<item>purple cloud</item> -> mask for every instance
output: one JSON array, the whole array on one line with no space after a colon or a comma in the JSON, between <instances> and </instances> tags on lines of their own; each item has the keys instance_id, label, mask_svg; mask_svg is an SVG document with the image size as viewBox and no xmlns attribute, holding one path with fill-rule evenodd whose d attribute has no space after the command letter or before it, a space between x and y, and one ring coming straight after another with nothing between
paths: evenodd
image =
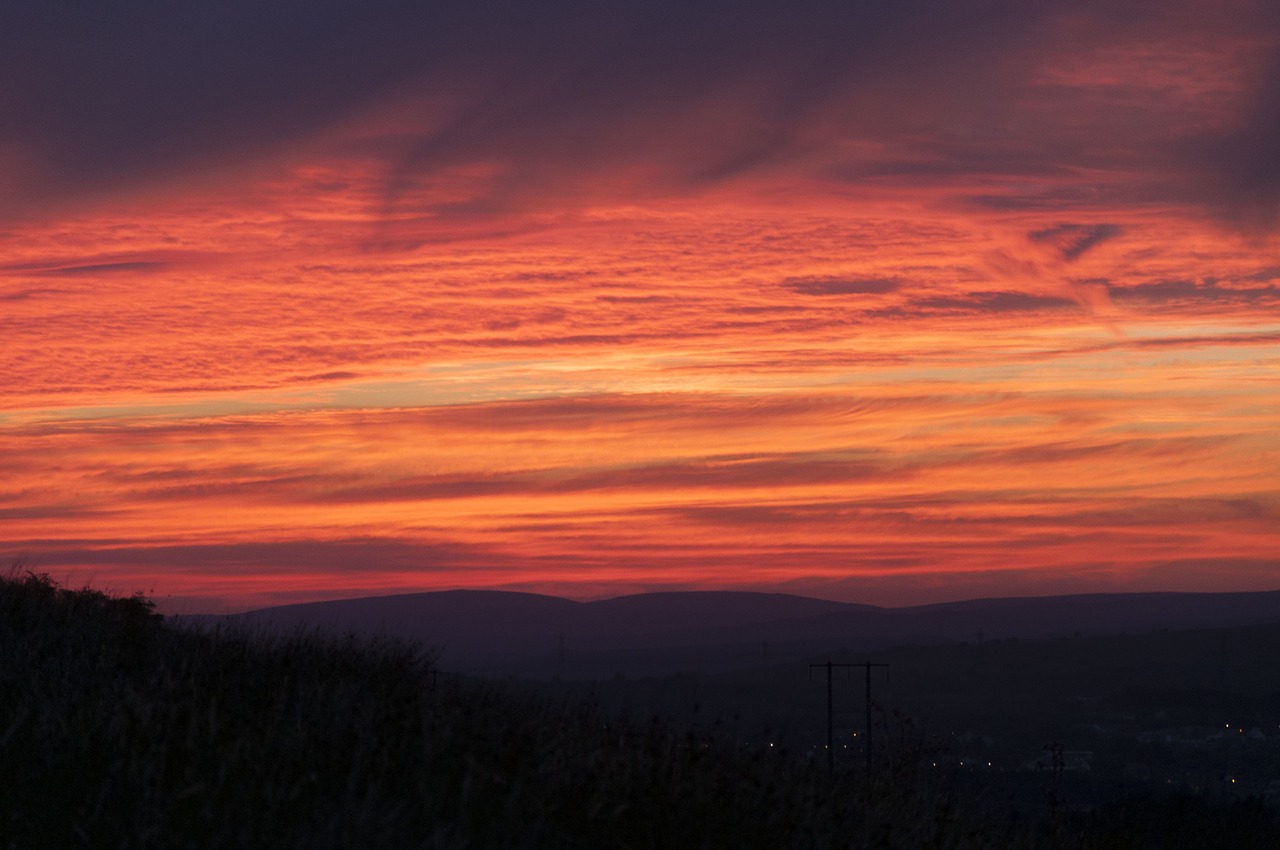
<instances>
[{"instance_id":1,"label":"purple cloud","mask_svg":"<svg viewBox=\"0 0 1280 850\"><path fill-rule=\"evenodd\" d=\"M895 291L900 288L901 282L894 278L789 278L781 284L788 289L804 295L827 296L862 294L883 294Z\"/></svg>"},{"instance_id":2,"label":"purple cloud","mask_svg":"<svg viewBox=\"0 0 1280 850\"><path fill-rule=\"evenodd\" d=\"M1107 241L1117 238L1124 231L1118 225L1110 224L1087 225L1069 224L1060 224L1051 228L1030 232L1027 237L1034 242L1047 243L1058 249L1063 259L1069 262L1075 261L1093 248Z\"/></svg>"}]
</instances>

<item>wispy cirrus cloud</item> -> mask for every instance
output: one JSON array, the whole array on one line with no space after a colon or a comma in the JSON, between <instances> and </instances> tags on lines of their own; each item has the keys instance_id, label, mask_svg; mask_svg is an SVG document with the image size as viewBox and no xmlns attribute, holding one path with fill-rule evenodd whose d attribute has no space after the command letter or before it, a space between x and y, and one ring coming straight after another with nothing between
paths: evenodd
<instances>
[{"instance_id":1,"label":"wispy cirrus cloud","mask_svg":"<svg viewBox=\"0 0 1280 850\"><path fill-rule=\"evenodd\" d=\"M1275 542L1277 301L1274 246L1277 13L1268 3L941 2L745 3L732 14L705 2L363 5L331 0L300 12L233 1L214 8L103 10L71 20L51 8L0 14L0 234L0 538L53 566L156 581L169 594L243 600L471 584L548 589L725 586L828 588L829 593L948 596L1001 585L1027 592L1172 580L1215 582L1239 563L1238 586L1259 586Z\"/></svg>"},{"instance_id":2,"label":"wispy cirrus cloud","mask_svg":"<svg viewBox=\"0 0 1280 850\"><path fill-rule=\"evenodd\" d=\"M1280 299L1280 288L1273 284L1265 286L1244 286L1207 279L1199 282L1188 280L1168 280L1109 287L1111 298L1157 302L1207 302L1230 301L1245 303L1273 302Z\"/></svg>"},{"instance_id":3,"label":"wispy cirrus cloud","mask_svg":"<svg viewBox=\"0 0 1280 850\"><path fill-rule=\"evenodd\" d=\"M1105 242L1116 238L1122 234L1122 228L1114 224L1081 225L1077 224L1057 224L1052 227L1031 232L1027 235L1032 241L1049 244L1059 251L1062 259L1068 262L1073 262L1095 247Z\"/></svg>"},{"instance_id":4,"label":"wispy cirrus cloud","mask_svg":"<svg viewBox=\"0 0 1280 850\"><path fill-rule=\"evenodd\" d=\"M1076 302L1070 299L1019 292L1001 291L967 292L963 295L927 298L914 302L912 306L923 311L989 312L997 313L1072 308L1078 306Z\"/></svg>"},{"instance_id":5,"label":"wispy cirrus cloud","mask_svg":"<svg viewBox=\"0 0 1280 850\"><path fill-rule=\"evenodd\" d=\"M875 295L888 293L900 289L902 285L901 281L890 278L855 278L851 279L831 278L821 279L790 279L783 282L783 286L799 294L819 296L860 295Z\"/></svg>"},{"instance_id":6,"label":"wispy cirrus cloud","mask_svg":"<svg viewBox=\"0 0 1280 850\"><path fill-rule=\"evenodd\" d=\"M883 390L862 397L829 392L804 396L621 395L387 410L322 411L121 425L104 422L31 424L0 446L4 462L29 485L0 497L0 521L10 528L8 549L45 557L78 570L108 569L120 577L162 570L173 593L190 598L205 570L218 574L219 587L277 571L283 588L296 580L365 590L426 584L570 582L549 565L557 563L594 587L625 574L627 587L667 586L681 575L697 584L732 574L752 586L774 586L806 571L820 585L821 562L871 572L950 564L949 570L999 572L1011 546L1054 576L1075 560L1124 551L1131 568L1194 551L1221 550L1225 530L1238 556L1263 550L1274 537L1275 504L1265 467L1226 482L1207 473L1225 464L1243 471L1267 439L1266 416L1248 418L1249 390L1189 403L1158 432L1150 432L1141 412L1149 402L1138 396L1104 408L1071 388L1054 397L999 391L979 401L959 385L946 395L922 396ZM1218 409L1233 430L1200 419L1203 406ZM336 577L352 557L366 560ZM1155 481L1165 496L1150 496Z\"/></svg>"},{"instance_id":7,"label":"wispy cirrus cloud","mask_svg":"<svg viewBox=\"0 0 1280 850\"><path fill-rule=\"evenodd\" d=\"M1242 213L1274 206L1274 40L1280 24L1267 4L1238 0L1210 11L1195 2L1129 5L1122 12L1105 3L972 4L962 12L939 0L913 0L895 5L753 2L727 18L715 4L659 2L641 8L561 2L523 11L489 3L360 5L330 0L305 13L230 1L211 14L185 9L112 10L85 22L31 10L7 23L1 72L11 83L3 108L14 119L4 141L7 207L11 212L202 175L248 174L327 138L337 152L383 163L382 202L387 213L431 210L435 220L606 194L684 193L780 168L869 179L951 174L967 184L987 177L992 203L1024 207L1040 196L1060 206L1085 171L1136 174L1129 196L1153 196L1162 184L1192 203L1226 203ZM1043 186L997 189L999 178L1046 177ZM314 179L312 194L345 189L342 180Z\"/></svg>"}]
</instances>

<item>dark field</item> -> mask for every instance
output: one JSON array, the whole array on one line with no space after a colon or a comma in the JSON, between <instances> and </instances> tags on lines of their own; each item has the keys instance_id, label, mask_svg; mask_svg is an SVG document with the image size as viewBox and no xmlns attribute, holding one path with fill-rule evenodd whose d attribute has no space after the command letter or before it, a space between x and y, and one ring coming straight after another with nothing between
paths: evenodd
<instances>
[{"instance_id":1,"label":"dark field","mask_svg":"<svg viewBox=\"0 0 1280 850\"><path fill-rule=\"evenodd\" d=\"M1158 789L1158 759L1139 751L1123 757L1113 798L1085 800L1096 784L1080 783L1076 751L1129 739L1127 729L1104 727L1090 740L1070 723L1074 708L1040 689L1033 698L1000 672L1022 663L1029 671L1048 663L1033 643L952 648L954 658L888 652L894 703L876 704L877 757L869 773L855 756L841 759L833 777L812 750L813 721L797 719L773 741L750 740L770 698L792 700L794 711L824 724L825 679L809 682L807 669L782 689L770 677L794 675L769 669L722 680L689 677L576 686L484 682L435 672L430 657L414 645L299 632L275 638L230 631L204 633L172 627L155 615L148 600L61 589L42 576L14 574L0 585L0 847L180 848L623 847L1239 848L1280 846L1276 814L1256 792L1234 795L1185 783ZM1038 771L959 763L1059 731L1059 758ZM1170 681L1157 679L1096 697L1097 710L1135 719L1155 705L1170 706ZM1257 723L1273 705L1263 688L1227 679L1202 688L1207 705L1227 693L1256 693ZM1220 749L1223 767L1254 759L1238 734ZM977 731L985 721L1021 716L1020 730L999 737ZM861 694L845 683L839 696L845 730ZM1079 662L1081 681L1097 679L1096 648ZM1169 729L1192 729L1196 721L1165 708ZM985 702L964 696L985 676ZM1074 693L1076 680L1062 675L1063 693Z\"/></svg>"},{"instance_id":2,"label":"dark field","mask_svg":"<svg viewBox=\"0 0 1280 850\"><path fill-rule=\"evenodd\" d=\"M819 759L826 742L826 686L822 661L857 665L867 657L882 665L872 672L871 731L885 759L900 749L931 750L930 765L948 765L990 783L1017 786L1023 796L1040 771L1051 766L1053 745L1065 751L1064 781L1077 787L1073 805L1096 805L1125 794L1181 791L1222 800L1280 796L1280 625L1273 625L1052 640L1005 640L894 648L870 654L843 651L739 671L646 678L613 678L595 682L546 685L547 694L574 687L612 709L657 713L679 726L698 728L744 747L764 741ZM849 770L863 771L866 726L864 668L835 668L833 705L837 762Z\"/></svg>"}]
</instances>

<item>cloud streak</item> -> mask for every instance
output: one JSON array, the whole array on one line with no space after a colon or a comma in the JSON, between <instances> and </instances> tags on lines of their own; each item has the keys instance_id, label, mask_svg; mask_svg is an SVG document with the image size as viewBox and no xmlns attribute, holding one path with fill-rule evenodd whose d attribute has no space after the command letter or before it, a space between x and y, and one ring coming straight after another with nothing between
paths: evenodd
<instances>
[{"instance_id":1,"label":"cloud streak","mask_svg":"<svg viewBox=\"0 0 1280 850\"><path fill-rule=\"evenodd\" d=\"M1274 240L1277 15L1268 3L1044 3L848 2L447 4L322 2L303 9L232 1L213 8L102 10L71 19L52 8L0 13L0 274L0 552L221 604L475 584L600 594L651 587L823 588L898 602L915 592L953 598L974 588L1159 587L1163 569L1177 587L1223 587L1224 565L1241 565L1236 587L1259 587L1275 547L1280 329Z\"/></svg>"},{"instance_id":2,"label":"cloud streak","mask_svg":"<svg viewBox=\"0 0 1280 850\"><path fill-rule=\"evenodd\" d=\"M684 192L776 168L833 169L850 174L1063 175L1157 160L1176 172L1142 178L1140 194L1173 175L1188 193L1244 211L1274 205L1276 62L1268 50L1280 24L1267 4L1238 0L1210 11L1194 2L1128 4L980 2L960 10L940 0L893 4L755 1L727 11L715 2L550 3L531 10L496 2L355 4L342 0L267 9L237 0L212 11L181 8L114 9L76 20L42 9L5 22L1 74L9 83L2 107L12 119L0 144L9 213L205 174L221 175L264 166L325 139L384 164L384 210L430 209L453 215L603 193ZM1195 63L1214 51L1245 58L1202 77L1240 94L1218 107L1236 110L1209 122L1212 92L1183 91L1196 77ZM448 181L468 170L483 177L461 195L444 189ZM1176 140L1199 155L1168 155L1170 123ZM1105 125L1111 144L1087 140ZM1018 205L1023 192L995 195Z\"/></svg>"}]
</instances>

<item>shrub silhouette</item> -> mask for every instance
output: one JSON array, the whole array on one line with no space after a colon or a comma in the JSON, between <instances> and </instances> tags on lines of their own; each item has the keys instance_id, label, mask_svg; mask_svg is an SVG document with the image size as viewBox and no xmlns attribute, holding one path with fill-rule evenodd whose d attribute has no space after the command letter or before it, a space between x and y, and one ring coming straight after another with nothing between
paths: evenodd
<instances>
[{"instance_id":1,"label":"shrub silhouette","mask_svg":"<svg viewBox=\"0 0 1280 850\"><path fill-rule=\"evenodd\" d=\"M274 635L231 630L195 631L167 624L147 599L60 588L45 575L15 573L0 580L0 847L185 848L480 848L885 847L976 848L1158 846L1163 834L1134 806L1064 823L1053 834L969 810L942 777L916 770L912 745L894 751L893 770L870 782L767 753L741 751L658 723L626 724L581 703L557 705L454 676L434 676L430 654L412 644L301 632ZM1205 817L1217 831L1210 846L1276 846L1265 807L1241 821L1250 831L1233 836L1230 817Z\"/></svg>"}]
</instances>

